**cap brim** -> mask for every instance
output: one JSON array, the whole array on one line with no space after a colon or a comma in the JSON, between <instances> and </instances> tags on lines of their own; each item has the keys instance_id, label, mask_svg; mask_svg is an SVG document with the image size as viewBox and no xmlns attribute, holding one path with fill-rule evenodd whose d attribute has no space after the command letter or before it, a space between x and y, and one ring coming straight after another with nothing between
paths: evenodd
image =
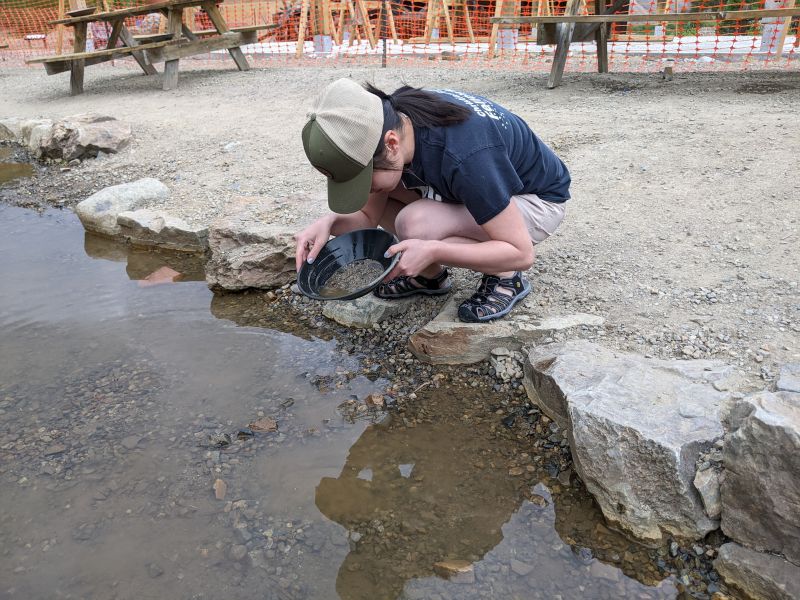
<instances>
[{"instance_id":1,"label":"cap brim","mask_svg":"<svg viewBox=\"0 0 800 600\"><path fill-rule=\"evenodd\" d=\"M357 175L349 180L342 182L336 182L330 178L328 180L328 197L329 207L333 212L341 214L349 214L357 211L364 207L368 199L372 185L373 163L371 160L368 165Z\"/></svg>"}]
</instances>

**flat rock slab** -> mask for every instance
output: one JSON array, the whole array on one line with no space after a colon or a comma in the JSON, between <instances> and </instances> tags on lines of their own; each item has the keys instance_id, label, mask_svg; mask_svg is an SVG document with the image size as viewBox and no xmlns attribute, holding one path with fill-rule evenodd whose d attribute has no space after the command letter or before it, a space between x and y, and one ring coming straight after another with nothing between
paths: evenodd
<instances>
[{"instance_id":1,"label":"flat rock slab","mask_svg":"<svg viewBox=\"0 0 800 600\"><path fill-rule=\"evenodd\" d=\"M597 500L606 518L645 541L660 542L666 533L682 539L697 540L718 527L718 520L709 517L694 483L696 458L724 434L719 409L729 398L729 392L718 392L711 384L734 377L735 369L717 361L650 360L636 355L615 352L582 339L533 348L526 359L524 383L529 397L549 416L567 430L576 469L589 490Z\"/></svg>"},{"instance_id":2,"label":"flat rock slab","mask_svg":"<svg viewBox=\"0 0 800 600\"><path fill-rule=\"evenodd\" d=\"M121 212L116 219L119 227L119 235L135 245L152 246L181 251L196 252L202 252L207 249L208 241L208 228L201 226L193 226L180 219L165 212L147 209Z\"/></svg>"},{"instance_id":3,"label":"flat rock slab","mask_svg":"<svg viewBox=\"0 0 800 600\"><path fill-rule=\"evenodd\" d=\"M800 596L800 568L777 556L757 552L734 543L728 543L720 546L718 558L714 562L714 566L727 585L736 589L752 600L797 600Z\"/></svg>"},{"instance_id":4,"label":"flat rock slab","mask_svg":"<svg viewBox=\"0 0 800 600\"><path fill-rule=\"evenodd\" d=\"M133 182L107 187L97 192L78 204L75 210L81 222L86 230L112 237L118 236L120 232L118 217L120 213L137 210L151 204L163 202L169 198L170 191L164 184L154 178L144 178Z\"/></svg>"},{"instance_id":5,"label":"flat rock slab","mask_svg":"<svg viewBox=\"0 0 800 600\"><path fill-rule=\"evenodd\" d=\"M732 431L726 438L723 453L725 476L721 487L722 497L722 529L731 539L756 550L782 554L788 560L800 566L800 456L800 394L788 392L773 393L765 391L737 400L731 407L727 422Z\"/></svg>"},{"instance_id":6,"label":"flat rock slab","mask_svg":"<svg viewBox=\"0 0 800 600\"><path fill-rule=\"evenodd\" d=\"M348 301L326 301L323 308L323 316L333 320L342 325L355 328L369 328L383 321L407 312L414 302L413 298L387 301L377 297L370 293L360 298Z\"/></svg>"},{"instance_id":7,"label":"flat rock slab","mask_svg":"<svg viewBox=\"0 0 800 600\"><path fill-rule=\"evenodd\" d=\"M597 326L603 324L603 318L596 315L580 314L547 317L540 319L531 318L526 315L513 316L486 323L465 323L458 320L457 311L460 300L452 297L437 317L410 337L409 344L412 351L420 360L434 364L470 364L489 359L492 349L499 347L518 350L527 345L541 341L557 332L583 325Z\"/></svg>"}]
</instances>

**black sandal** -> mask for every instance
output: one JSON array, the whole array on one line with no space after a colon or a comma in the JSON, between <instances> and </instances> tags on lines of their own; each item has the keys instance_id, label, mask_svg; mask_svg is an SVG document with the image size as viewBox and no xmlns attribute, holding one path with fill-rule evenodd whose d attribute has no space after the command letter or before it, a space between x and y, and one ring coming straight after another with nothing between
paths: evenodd
<instances>
[{"instance_id":1,"label":"black sandal","mask_svg":"<svg viewBox=\"0 0 800 600\"><path fill-rule=\"evenodd\" d=\"M443 286L443 284L448 280L449 272L445 267L435 278L429 278L418 275L413 277L404 275L395 278L389 282L380 284L373 292L375 296L385 299L397 299L419 294L432 296L448 294L452 286L450 282Z\"/></svg>"},{"instance_id":2,"label":"black sandal","mask_svg":"<svg viewBox=\"0 0 800 600\"><path fill-rule=\"evenodd\" d=\"M458 313L459 318L465 322L485 322L502 317L510 312L514 305L530 293L532 286L520 272L515 272L513 276L508 278L501 278L495 275L484 275L476 293L472 297L465 301L459 306ZM498 286L513 291L510 295L496 291Z\"/></svg>"}]
</instances>

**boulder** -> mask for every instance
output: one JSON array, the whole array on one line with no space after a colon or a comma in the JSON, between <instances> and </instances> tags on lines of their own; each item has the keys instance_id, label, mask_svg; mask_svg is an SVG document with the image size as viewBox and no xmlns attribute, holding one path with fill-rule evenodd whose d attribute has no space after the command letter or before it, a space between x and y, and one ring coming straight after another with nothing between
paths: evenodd
<instances>
[{"instance_id":1,"label":"boulder","mask_svg":"<svg viewBox=\"0 0 800 600\"><path fill-rule=\"evenodd\" d=\"M208 228L201 226L193 226L180 219L165 212L148 209L120 212L116 220L119 227L119 235L136 245L151 246L190 252L204 252L207 248Z\"/></svg>"},{"instance_id":2,"label":"boulder","mask_svg":"<svg viewBox=\"0 0 800 600\"><path fill-rule=\"evenodd\" d=\"M737 590L751 600L795 600L800 598L800 568L777 556L757 552L735 543L726 543L720 547L718 557L714 562L714 566L727 585Z\"/></svg>"},{"instance_id":3,"label":"boulder","mask_svg":"<svg viewBox=\"0 0 800 600\"><path fill-rule=\"evenodd\" d=\"M391 301L378 298L371 293L357 299L348 301L326 301L322 311L324 316L335 321L344 326L358 328L369 328L378 323L406 312L413 304L413 298Z\"/></svg>"},{"instance_id":4,"label":"boulder","mask_svg":"<svg viewBox=\"0 0 800 600\"><path fill-rule=\"evenodd\" d=\"M211 256L206 268L206 278L210 287L231 290L240 290L248 288L273 289L296 280L294 235L301 226L296 224L276 224L277 219L291 221L291 215L286 214L287 210L297 212L300 206L320 210L326 207L326 199L303 195L296 195L287 199L272 200L265 198L251 198L232 203L225 212L210 225L208 241Z\"/></svg>"},{"instance_id":5,"label":"boulder","mask_svg":"<svg viewBox=\"0 0 800 600\"><path fill-rule=\"evenodd\" d=\"M552 336L557 332L583 325L602 326L603 318L596 315L580 314L547 317L540 319L532 318L525 314L514 315L489 323L465 323L460 321L457 315L458 306L463 299L453 297L445 305L439 315L424 327L413 334L408 341L412 351L420 360L434 364L470 364L489 359L492 348L503 347L519 351L523 346L538 342Z\"/></svg>"},{"instance_id":6,"label":"boulder","mask_svg":"<svg viewBox=\"0 0 800 600\"><path fill-rule=\"evenodd\" d=\"M800 364L796 363L786 364L781 366L776 384L776 390L789 392L800 393Z\"/></svg>"},{"instance_id":7,"label":"boulder","mask_svg":"<svg viewBox=\"0 0 800 600\"><path fill-rule=\"evenodd\" d=\"M736 375L734 368L717 361L654 360L613 351L582 339L533 348L526 359L524 384L531 400L567 431L576 470L608 519L644 541L660 542L666 533L685 540L697 540L718 527L718 520L707 515L700 494L694 485L696 461L700 453L707 450L724 434L719 409L729 398L729 393L715 390L712 383L730 379Z\"/></svg>"},{"instance_id":8,"label":"boulder","mask_svg":"<svg viewBox=\"0 0 800 600\"><path fill-rule=\"evenodd\" d=\"M790 562L800 566L800 479L797 475L800 471L800 394L788 392L773 392L764 391L747 396L732 405L726 418L726 423L731 432L726 437L723 452L725 475L721 488L722 498L722 530L736 542L756 550L782 554Z\"/></svg>"},{"instance_id":9,"label":"boulder","mask_svg":"<svg viewBox=\"0 0 800 600\"><path fill-rule=\"evenodd\" d=\"M169 189L161 182L152 178L145 178L132 182L108 187L101 190L79 203L76 207L76 213L86 230L109 236L117 236L120 231L118 217L120 213L136 210L155 203L160 203L166 200L170 194Z\"/></svg>"},{"instance_id":10,"label":"boulder","mask_svg":"<svg viewBox=\"0 0 800 600\"><path fill-rule=\"evenodd\" d=\"M64 159L66 161L98 156L98 152L116 153L130 142L132 131L129 125L111 117L88 113L67 117L53 123L47 132L34 141L32 136L28 146L39 156Z\"/></svg>"}]
</instances>

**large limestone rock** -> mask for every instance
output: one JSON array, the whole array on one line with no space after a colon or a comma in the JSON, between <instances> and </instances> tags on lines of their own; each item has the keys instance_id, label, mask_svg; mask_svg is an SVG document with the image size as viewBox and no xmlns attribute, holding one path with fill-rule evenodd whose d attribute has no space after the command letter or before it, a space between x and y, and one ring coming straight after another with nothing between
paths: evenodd
<instances>
[{"instance_id":1,"label":"large limestone rock","mask_svg":"<svg viewBox=\"0 0 800 600\"><path fill-rule=\"evenodd\" d=\"M603 323L602 317L596 315L578 314L535 319L523 314L512 314L505 318L488 323L478 324L460 322L456 312L463 298L452 297L447 303L437 317L410 337L409 345L413 353L421 360L435 364L469 364L488 359L493 348L502 347L518 350L525 346L552 336L556 332L583 325L597 326Z\"/></svg>"},{"instance_id":2,"label":"large limestone rock","mask_svg":"<svg viewBox=\"0 0 800 600\"><path fill-rule=\"evenodd\" d=\"M800 596L800 568L777 556L760 553L743 547L734 543L727 543L720 547L718 558L714 562L714 566L727 585L736 589L752 600L797 600Z\"/></svg>"},{"instance_id":3,"label":"large limestone rock","mask_svg":"<svg viewBox=\"0 0 800 600\"><path fill-rule=\"evenodd\" d=\"M100 234L110 236L117 236L120 232L118 217L120 213L136 210L152 204L157 204L166 200L170 194L169 189L161 182L152 178L144 178L133 182L107 187L97 192L78 204L75 210L85 229Z\"/></svg>"},{"instance_id":4,"label":"large limestone rock","mask_svg":"<svg viewBox=\"0 0 800 600\"><path fill-rule=\"evenodd\" d=\"M284 198L246 198L232 203L223 214L212 223L209 229L209 247L211 258L207 264L206 277L210 287L231 290L239 290L250 288L272 289L296 280L294 235L304 226L326 211L327 203L326 197L298 194Z\"/></svg>"},{"instance_id":5,"label":"large limestone rock","mask_svg":"<svg viewBox=\"0 0 800 600\"><path fill-rule=\"evenodd\" d=\"M378 298L370 293L358 299L347 301L332 301L326 302L323 308L323 316L333 320L344 326L356 328L369 328L378 323L405 313L413 304L413 298L390 301Z\"/></svg>"},{"instance_id":6,"label":"large limestone rock","mask_svg":"<svg viewBox=\"0 0 800 600\"><path fill-rule=\"evenodd\" d=\"M97 156L98 152L115 153L126 146L131 138L131 126L112 117L95 114L81 114L64 118L53 123L49 130L34 141L33 136L29 141L29 146L37 155L52 158L62 158L67 161Z\"/></svg>"},{"instance_id":7,"label":"large limestone rock","mask_svg":"<svg viewBox=\"0 0 800 600\"><path fill-rule=\"evenodd\" d=\"M773 393L765 391L747 396L733 405L726 423L732 431L726 438L723 453L725 476L722 485L722 530L732 539L755 550L779 553L795 564L800 566L800 453L800 394L788 392Z\"/></svg>"},{"instance_id":8,"label":"large limestone rock","mask_svg":"<svg viewBox=\"0 0 800 600\"><path fill-rule=\"evenodd\" d=\"M700 495L694 485L696 461L700 452L709 449L723 434L719 408L729 399L729 392L719 392L711 385L735 377L735 369L716 361L649 360L635 355L619 353L583 340L534 347L526 361L524 382L529 396L549 416L567 430L576 469L589 490L596 498L606 518L642 539L657 542L667 533L682 539L698 539L718 527L718 521L707 515Z\"/></svg>"},{"instance_id":9,"label":"large limestone rock","mask_svg":"<svg viewBox=\"0 0 800 600\"><path fill-rule=\"evenodd\" d=\"M204 252L207 248L208 229L204 226L192 225L165 212L148 209L121 212L117 218L121 237L136 245L153 246L175 250L191 252Z\"/></svg>"}]
</instances>

